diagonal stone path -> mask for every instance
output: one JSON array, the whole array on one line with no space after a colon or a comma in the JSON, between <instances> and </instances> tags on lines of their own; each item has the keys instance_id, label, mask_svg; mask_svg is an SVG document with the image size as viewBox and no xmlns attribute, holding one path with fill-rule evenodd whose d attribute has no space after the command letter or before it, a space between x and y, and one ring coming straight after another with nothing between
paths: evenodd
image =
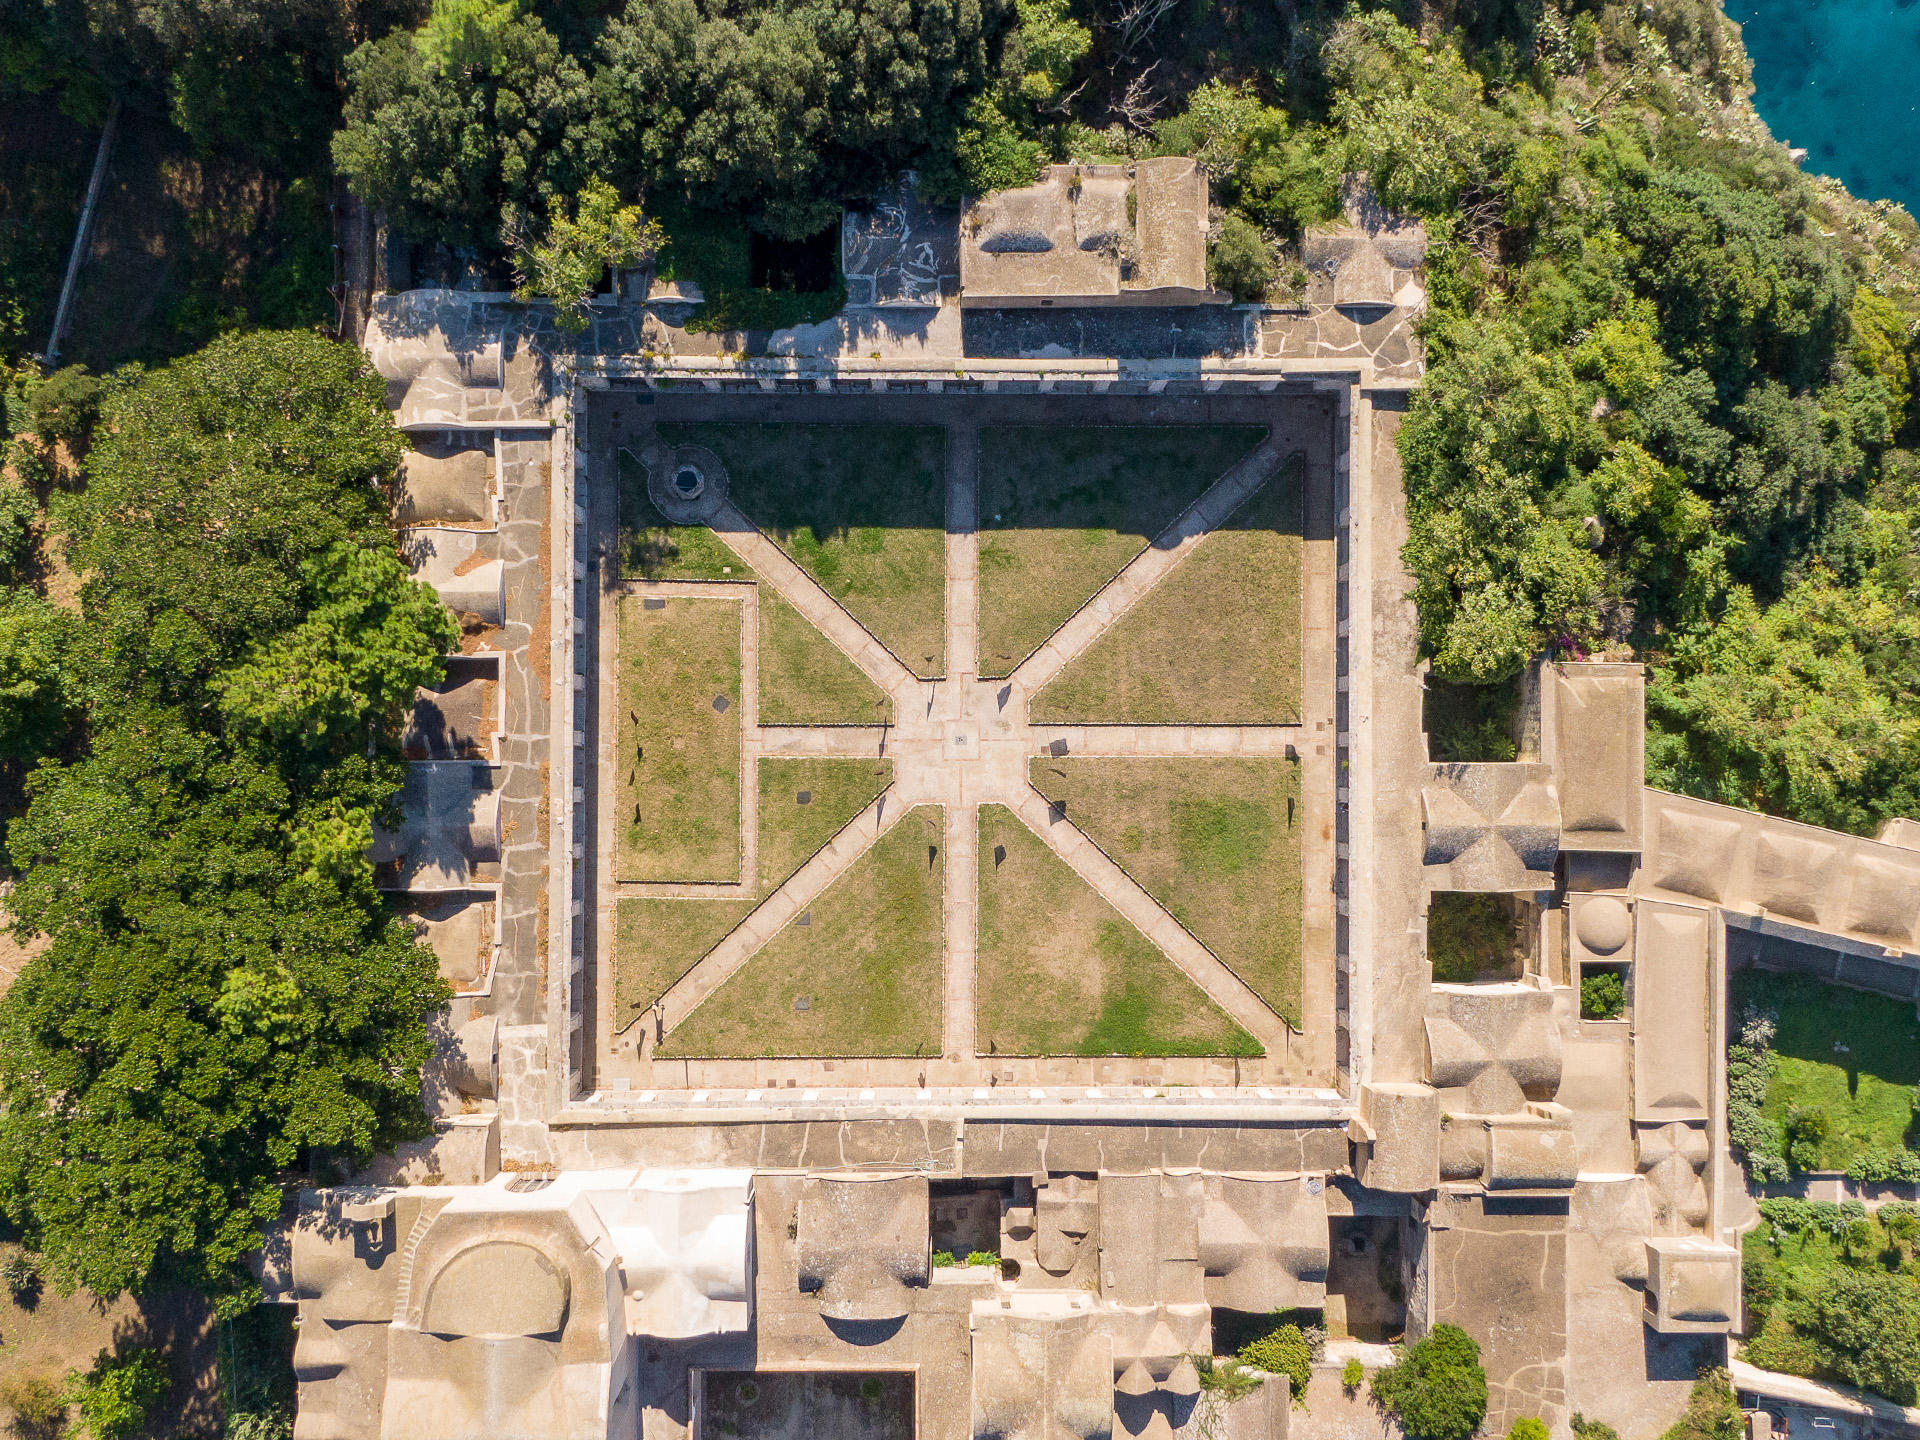
<instances>
[{"instance_id":1,"label":"diagonal stone path","mask_svg":"<svg viewBox=\"0 0 1920 1440\"><path fill-rule=\"evenodd\" d=\"M1092 840L1067 820L1063 812L1030 787L1012 808L1030 829L1270 1052L1284 1053L1289 1030L1237 975L1198 941Z\"/></svg>"},{"instance_id":2,"label":"diagonal stone path","mask_svg":"<svg viewBox=\"0 0 1920 1440\"><path fill-rule=\"evenodd\" d=\"M660 1002L660 1033L669 1032L798 914L808 907L912 807L896 805L885 791L782 884L715 947L674 984ZM653 1037L647 1035L644 1042L649 1055Z\"/></svg>"},{"instance_id":3,"label":"diagonal stone path","mask_svg":"<svg viewBox=\"0 0 1920 1440\"><path fill-rule=\"evenodd\" d=\"M1037 756L1284 756L1298 753L1301 726L1029 724L1029 699L1231 516L1283 463L1291 447L1271 436L1210 486L1137 557L1007 678L982 682L976 674L978 616L977 427L958 422L948 427L945 559L945 678L921 680L729 500L710 522L721 540L889 694L897 719L889 725L759 726L755 704L743 704L743 794L755 792L757 759L769 755L891 759L895 768L892 786L762 902L662 997L656 1023L642 1029L641 1057L840 876L901 816L919 804L940 804L945 813L943 1055L964 1070L976 1063L975 989L978 895L978 805L996 802L1008 806L1083 878L1276 1057L1288 1053L1290 1030L1251 990L1092 841L1031 787L1028 767ZM619 895L738 895L751 886L621 885Z\"/></svg>"},{"instance_id":4,"label":"diagonal stone path","mask_svg":"<svg viewBox=\"0 0 1920 1440\"><path fill-rule=\"evenodd\" d=\"M1123 615L1212 531L1220 527L1279 469L1292 449L1292 441L1272 433L1208 487L1106 586L1101 589L1013 671L1011 679L1029 694L1036 693Z\"/></svg>"}]
</instances>

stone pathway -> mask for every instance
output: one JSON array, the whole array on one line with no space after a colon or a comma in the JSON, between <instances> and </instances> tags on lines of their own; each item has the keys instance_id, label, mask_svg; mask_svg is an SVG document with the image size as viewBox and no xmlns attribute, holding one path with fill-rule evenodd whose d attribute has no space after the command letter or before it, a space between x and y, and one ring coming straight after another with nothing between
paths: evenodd
<instances>
[{"instance_id":1,"label":"stone pathway","mask_svg":"<svg viewBox=\"0 0 1920 1440\"><path fill-rule=\"evenodd\" d=\"M989 1080L1005 1058L976 1056L975 967L978 908L978 806L1005 805L1268 1050L1270 1074L1283 1069L1296 1037L1259 997L1029 783L1035 757L1296 756L1304 746L1303 726L1029 724L1029 698L1145 595L1276 472L1297 443L1274 434L1206 489L1164 532L1008 677L987 681L977 678L978 588L977 478L978 428L963 421L948 424L945 562L945 678L921 680L729 501L721 505L710 523L726 545L888 693L897 717L890 725L757 726L758 604L743 605L743 825L753 826L756 761L764 755L890 759L895 769L892 785L667 991L656 1014L640 1025L636 1058L650 1062L654 1046L850 867L900 816L921 803L942 805L945 819L943 1074L972 1081ZM737 896L751 893L755 876L748 844L743 844L743 880L738 886L617 883L620 896ZM699 582L633 582L650 593L713 592Z\"/></svg>"}]
</instances>

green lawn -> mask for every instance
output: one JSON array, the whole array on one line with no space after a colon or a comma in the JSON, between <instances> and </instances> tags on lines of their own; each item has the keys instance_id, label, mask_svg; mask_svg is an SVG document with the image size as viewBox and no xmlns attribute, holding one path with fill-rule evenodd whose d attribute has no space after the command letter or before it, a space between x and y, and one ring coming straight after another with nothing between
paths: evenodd
<instances>
[{"instance_id":1,"label":"green lawn","mask_svg":"<svg viewBox=\"0 0 1920 1440\"><path fill-rule=\"evenodd\" d=\"M1064 804L1066 817L1099 845L1288 1024L1300 1028L1301 869L1298 763L1269 758L1039 759L1032 761L1032 783L1048 799Z\"/></svg>"},{"instance_id":2,"label":"green lawn","mask_svg":"<svg viewBox=\"0 0 1920 1440\"><path fill-rule=\"evenodd\" d=\"M619 600L618 753L615 789L616 879L645 881L732 882L740 879L740 604L731 599L652 599L627 594Z\"/></svg>"},{"instance_id":3,"label":"green lawn","mask_svg":"<svg viewBox=\"0 0 1920 1440\"><path fill-rule=\"evenodd\" d=\"M1777 1012L1776 1065L1762 1114L1783 1127L1791 1107L1818 1107L1829 1116L1829 1132L1820 1145L1820 1168L1842 1169L1862 1150L1895 1150L1920 1141L1913 1108L1920 1079L1920 1024L1911 1005L1797 976L1746 970L1735 974L1733 988L1736 1009L1750 1002L1765 1005Z\"/></svg>"},{"instance_id":4,"label":"green lawn","mask_svg":"<svg viewBox=\"0 0 1920 1440\"><path fill-rule=\"evenodd\" d=\"M611 1028L616 1034L640 1016L750 912L756 901L748 899L621 898L616 903L614 965L614 1011Z\"/></svg>"},{"instance_id":5,"label":"green lawn","mask_svg":"<svg viewBox=\"0 0 1920 1440\"><path fill-rule=\"evenodd\" d=\"M976 979L978 1043L983 1053L1027 1055L1261 1055L1260 1045L1005 807L981 806L979 853L980 887Z\"/></svg>"},{"instance_id":6,"label":"green lawn","mask_svg":"<svg viewBox=\"0 0 1920 1440\"><path fill-rule=\"evenodd\" d=\"M891 761L838 758L763 757L758 763L759 855L761 892L770 893L845 826L892 781Z\"/></svg>"},{"instance_id":7,"label":"green lawn","mask_svg":"<svg viewBox=\"0 0 1920 1440\"><path fill-rule=\"evenodd\" d=\"M1301 472L1297 461L1283 468L1221 529L1209 535L1129 611L1033 698L1030 714L1037 722L1270 724L1298 722L1300 717L1301 615Z\"/></svg>"},{"instance_id":8,"label":"green lawn","mask_svg":"<svg viewBox=\"0 0 1920 1440\"><path fill-rule=\"evenodd\" d=\"M1261 427L1196 425L1144 427L1020 427L984 430L980 437L978 509L980 526L979 671L987 678L1007 674L1267 433Z\"/></svg>"},{"instance_id":9,"label":"green lawn","mask_svg":"<svg viewBox=\"0 0 1920 1440\"><path fill-rule=\"evenodd\" d=\"M939 806L920 806L905 815L801 916L788 925L667 1036L660 1055L683 1058L920 1056L938 1054L941 1040L943 930L942 813Z\"/></svg>"},{"instance_id":10,"label":"green lawn","mask_svg":"<svg viewBox=\"0 0 1920 1440\"><path fill-rule=\"evenodd\" d=\"M706 446L718 455L728 470L731 500L912 670L925 677L944 672L945 435L937 426L698 423L660 425L657 432L669 444Z\"/></svg>"},{"instance_id":11,"label":"green lawn","mask_svg":"<svg viewBox=\"0 0 1920 1440\"><path fill-rule=\"evenodd\" d=\"M813 725L890 723L894 717L892 700L831 641L768 584L759 586L759 719L762 724L798 724Z\"/></svg>"}]
</instances>

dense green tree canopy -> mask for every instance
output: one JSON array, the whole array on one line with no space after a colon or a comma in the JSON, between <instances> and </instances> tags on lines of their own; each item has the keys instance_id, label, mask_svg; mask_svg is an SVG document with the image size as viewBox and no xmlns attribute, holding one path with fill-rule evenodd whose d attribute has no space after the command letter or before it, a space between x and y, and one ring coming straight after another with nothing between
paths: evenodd
<instances>
[{"instance_id":1,"label":"dense green tree canopy","mask_svg":"<svg viewBox=\"0 0 1920 1440\"><path fill-rule=\"evenodd\" d=\"M389 220L413 238L494 249L501 244L503 222L546 213L555 200L574 194L594 172L587 149L592 100L586 71L539 19L505 0L441 0L418 32L396 31L356 49L347 61L348 91L342 128L333 139L334 160L359 195L386 210Z\"/></svg>"},{"instance_id":2,"label":"dense green tree canopy","mask_svg":"<svg viewBox=\"0 0 1920 1440\"><path fill-rule=\"evenodd\" d=\"M770 232L799 239L835 223L844 199L883 188L900 167L913 163L936 137L950 137L988 73L992 44L1009 17L1007 0L807 0L797 5L729 4L715 0L632 0L605 32L596 87L602 152L630 168L622 178L632 185L677 184L702 206L749 211Z\"/></svg>"},{"instance_id":3,"label":"dense green tree canopy","mask_svg":"<svg viewBox=\"0 0 1920 1440\"><path fill-rule=\"evenodd\" d=\"M365 851L371 824L401 784L395 723L417 684L435 678L457 629L432 592L410 579L396 553L385 497L403 445L384 411L384 387L354 349L299 333L237 336L115 389L88 462L90 486L72 509L73 554L88 573L78 619L21 602L0 611L0 718L20 729L44 695L36 667L46 652L60 701L83 711L84 750L31 773L28 806L6 837L19 877L8 902L20 928L51 937L0 1002L0 1203L46 1255L53 1275L105 1295L181 1281L241 1297L258 1226L278 1210L282 1174L310 1152L362 1157L420 1129L419 1068L428 1051L426 1018L446 996L432 957L375 894Z\"/></svg>"},{"instance_id":4,"label":"dense green tree canopy","mask_svg":"<svg viewBox=\"0 0 1920 1440\"><path fill-rule=\"evenodd\" d=\"M1442 1323L1401 1353L1394 1364L1375 1373L1370 1384L1373 1395L1398 1421L1411 1440L1465 1440L1477 1430L1486 1413L1488 1394L1477 1343L1459 1327Z\"/></svg>"}]
</instances>

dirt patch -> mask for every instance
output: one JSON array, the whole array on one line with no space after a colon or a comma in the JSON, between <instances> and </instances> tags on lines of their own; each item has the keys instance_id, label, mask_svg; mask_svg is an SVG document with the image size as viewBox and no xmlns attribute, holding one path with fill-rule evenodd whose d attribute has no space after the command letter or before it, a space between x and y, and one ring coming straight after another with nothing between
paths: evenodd
<instances>
[{"instance_id":1,"label":"dirt patch","mask_svg":"<svg viewBox=\"0 0 1920 1440\"><path fill-rule=\"evenodd\" d=\"M215 1322L204 1298L189 1292L171 1292L139 1301L126 1297L107 1304L85 1290L65 1295L49 1283L29 1306L18 1305L0 1288L0 1375L13 1379L43 1376L58 1384L70 1370L87 1370L100 1352L123 1344L158 1345L166 1354L172 1389L143 1433L157 1438L211 1432L218 1418ZM17 1246L0 1245L0 1261L18 1252Z\"/></svg>"},{"instance_id":2,"label":"dirt patch","mask_svg":"<svg viewBox=\"0 0 1920 1440\"><path fill-rule=\"evenodd\" d=\"M51 937L39 934L26 941L18 940L10 930L0 930L0 995L4 995L29 961L44 951L51 943Z\"/></svg>"}]
</instances>

